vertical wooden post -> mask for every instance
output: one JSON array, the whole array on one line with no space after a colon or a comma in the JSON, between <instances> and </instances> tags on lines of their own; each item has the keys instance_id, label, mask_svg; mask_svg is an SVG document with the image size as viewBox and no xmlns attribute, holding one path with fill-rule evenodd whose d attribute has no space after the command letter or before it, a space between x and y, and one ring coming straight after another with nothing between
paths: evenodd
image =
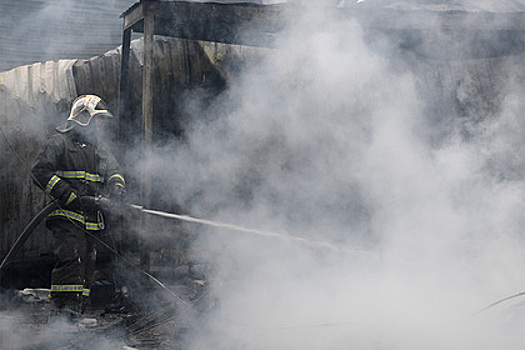
<instances>
[{"instance_id":1,"label":"vertical wooden post","mask_svg":"<svg viewBox=\"0 0 525 350\"><path fill-rule=\"evenodd\" d=\"M124 167L126 156L126 149L125 145L127 141L127 136L129 132L129 125L130 119L127 114L129 110L128 104L129 100L129 67L131 47L131 29L125 29L123 33L121 56L121 66L120 79L117 121L116 125L117 143L117 157L120 164ZM123 218L119 219L115 231L118 236L118 244L115 248L120 253L122 253L122 245L126 246L129 240L127 233L123 228Z\"/></svg>"},{"instance_id":2,"label":"vertical wooden post","mask_svg":"<svg viewBox=\"0 0 525 350\"><path fill-rule=\"evenodd\" d=\"M152 154L153 132L153 107L154 85L154 76L155 72L154 67L154 15L155 3L150 1L143 1L144 11L144 65L142 75L142 106L144 145L144 159L145 163L142 175L143 193L143 205L147 208L151 207L151 200L152 178L151 170ZM140 265L145 271L150 271L150 256L146 241L142 241L140 252ZM143 220L143 230L148 229L149 220L146 215Z\"/></svg>"},{"instance_id":3,"label":"vertical wooden post","mask_svg":"<svg viewBox=\"0 0 525 350\"><path fill-rule=\"evenodd\" d=\"M128 131L126 126L129 118L126 115L128 111L129 89L129 67L131 47L130 46L132 29L126 29L123 33L121 60L120 85L119 88L119 101L117 127L117 132L119 145L118 154L119 161L124 160L124 153L125 149L121 146L126 140L126 136Z\"/></svg>"}]
</instances>

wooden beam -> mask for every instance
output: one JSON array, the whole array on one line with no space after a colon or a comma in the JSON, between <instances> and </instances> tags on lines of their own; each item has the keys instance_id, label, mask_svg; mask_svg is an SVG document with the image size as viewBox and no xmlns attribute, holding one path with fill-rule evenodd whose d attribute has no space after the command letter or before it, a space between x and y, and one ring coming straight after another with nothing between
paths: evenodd
<instances>
[{"instance_id":1,"label":"wooden beam","mask_svg":"<svg viewBox=\"0 0 525 350\"><path fill-rule=\"evenodd\" d=\"M182 1L155 1L151 2L141 2L141 5L129 11L125 16L125 28L133 26L134 31L143 32L144 5L155 12L155 34L194 40L200 40L243 45L262 46L272 46L276 36L285 26L284 15L290 7L286 4L274 5L261 5L244 3L237 4L202 3Z\"/></svg>"},{"instance_id":2,"label":"wooden beam","mask_svg":"<svg viewBox=\"0 0 525 350\"><path fill-rule=\"evenodd\" d=\"M123 27L124 31L131 29L140 21L143 21L144 17L144 5L141 1L141 3L139 3L127 13L124 16L124 25Z\"/></svg>"},{"instance_id":3,"label":"wooden beam","mask_svg":"<svg viewBox=\"0 0 525 350\"><path fill-rule=\"evenodd\" d=\"M154 84L155 81L154 76L154 43L156 3L143 1L144 15L144 64L142 72L142 116L143 124L144 166L142 170L142 176L143 196L142 200L144 207L151 208L152 176L151 168L152 158L153 136L153 123L154 111L153 106ZM147 248L147 242L143 241L141 245L140 260L140 265L144 270L149 271L150 267L150 262L149 251ZM144 217L143 229L149 228L148 218Z\"/></svg>"},{"instance_id":4,"label":"wooden beam","mask_svg":"<svg viewBox=\"0 0 525 350\"><path fill-rule=\"evenodd\" d=\"M126 122L130 122L126 118L129 99L129 68L131 48L130 46L132 29L128 29L123 32L121 59L120 81L119 90L119 103L118 112L117 129L118 139L120 143L124 143L127 133ZM123 159L122 153L124 150L122 146L119 160Z\"/></svg>"}]
</instances>

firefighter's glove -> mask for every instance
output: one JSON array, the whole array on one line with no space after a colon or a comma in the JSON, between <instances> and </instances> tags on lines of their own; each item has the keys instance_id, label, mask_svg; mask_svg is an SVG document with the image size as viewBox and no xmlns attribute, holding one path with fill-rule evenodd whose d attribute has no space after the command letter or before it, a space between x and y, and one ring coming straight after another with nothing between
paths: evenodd
<instances>
[{"instance_id":1,"label":"firefighter's glove","mask_svg":"<svg viewBox=\"0 0 525 350\"><path fill-rule=\"evenodd\" d=\"M111 186L109 198L114 201L122 202L122 201L124 198L126 192L124 188L122 186L115 184L112 187Z\"/></svg>"},{"instance_id":2,"label":"firefighter's glove","mask_svg":"<svg viewBox=\"0 0 525 350\"><path fill-rule=\"evenodd\" d=\"M95 197L89 196L82 196L84 197L80 197L80 200L84 209L87 211L92 212L98 211L100 209L99 204Z\"/></svg>"},{"instance_id":3,"label":"firefighter's glove","mask_svg":"<svg viewBox=\"0 0 525 350\"><path fill-rule=\"evenodd\" d=\"M114 184L110 187L109 199L110 199L111 206L111 210L112 214L118 217L123 215L123 205L122 205L125 194L125 189L121 186Z\"/></svg>"}]
</instances>

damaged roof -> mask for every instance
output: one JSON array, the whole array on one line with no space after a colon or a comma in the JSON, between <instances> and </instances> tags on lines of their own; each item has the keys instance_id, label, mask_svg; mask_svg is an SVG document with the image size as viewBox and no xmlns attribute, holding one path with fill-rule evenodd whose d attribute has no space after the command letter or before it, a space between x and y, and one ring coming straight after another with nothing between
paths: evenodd
<instances>
[{"instance_id":1,"label":"damaged roof","mask_svg":"<svg viewBox=\"0 0 525 350\"><path fill-rule=\"evenodd\" d=\"M17 1L0 1L0 48L0 71L5 71L18 66L51 60L89 58L106 52L122 44L122 13L126 14L139 3L135 0L17 0ZM525 0L459 0L455 1L417 0L327 0L327 4L338 8L351 10L366 25L382 24L386 26L421 26L428 25L427 21L417 21L417 13L421 12L450 15L445 22L449 24L458 23L456 18L462 14L479 14L480 19L468 24L470 26L482 26L496 21L500 29L514 29L525 30ZM244 4L265 5L284 3L305 5L305 0L230 0L196 1L192 0L184 3ZM416 14L416 18L410 15L414 23L405 22L396 17L407 17L403 14Z\"/></svg>"},{"instance_id":2,"label":"damaged roof","mask_svg":"<svg viewBox=\"0 0 525 350\"><path fill-rule=\"evenodd\" d=\"M512 0L504 1L482 0L477 1L465 0L451 1L419 0L407 0L403 1L389 0L361 0L355 1L339 0L337 7L355 18L364 26L382 28L411 29L440 29L498 31L525 31L525 0Z\"/></svg>"},{"instance_id":3,"label":"damaged roof","mask_svg":"<svg viewBox=\"0 0 525 350\"><path fill-rule=\"evenodd\" d=\"M521 0L455 0L442 1L430 0L407 0L403 1L389 0L360 0L354 1L342 0L341 5L347 6L351 3L354 3L358 6L364 6L378 8L384 8L407 11L415 11L419 10L445 12L450 11L477 12L487 12L502 13L521 12L525 12L525 1Z\"/></svg>"}]
</instances>

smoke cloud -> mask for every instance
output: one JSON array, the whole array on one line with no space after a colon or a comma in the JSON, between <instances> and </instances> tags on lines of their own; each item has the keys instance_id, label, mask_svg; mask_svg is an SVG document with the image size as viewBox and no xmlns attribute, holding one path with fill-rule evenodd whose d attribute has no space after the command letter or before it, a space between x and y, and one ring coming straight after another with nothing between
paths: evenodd
<instances>
[{"instance_id":1,"label":"smoke cloud","mask_svg":"<svg viewBox=\"0 0 525 350\"><path fill-rule=\"evenodd\" d=\"M357 348L361 349L464 348L469 349L522 348L524 340L520 333L519 298L473 317L474 313L493 301L521 290L525 282L520 268L524 262L522 232L523 187L521 142L524 130L519 111L523 109L523 69L518 65L504 68L510 71L519 68L518 77L505 83L501 105L490 117L479 113L475 119L457 119L452 107L439 117L428 112L433 97L425 96L416 74L389 52L379 50L356 21L339 19L320 2L309 2L280 42L280 50L269 50L262 63L248 67L208 109L195 109L196 103L188 103L187 113L193 118L186 146L159 148L153 172L171 175L162 186L193 215L301 237L338 246L343 252L226 230L200 227L200 238L193 248L196 260L206 260L213 268L212 287L217 303L216 311L204 316L186 339L191 349L336 349ZM443 94L459 94L457 85ZM442 120L438 138L433 127Z\"/></svg>"}]
</instances>

